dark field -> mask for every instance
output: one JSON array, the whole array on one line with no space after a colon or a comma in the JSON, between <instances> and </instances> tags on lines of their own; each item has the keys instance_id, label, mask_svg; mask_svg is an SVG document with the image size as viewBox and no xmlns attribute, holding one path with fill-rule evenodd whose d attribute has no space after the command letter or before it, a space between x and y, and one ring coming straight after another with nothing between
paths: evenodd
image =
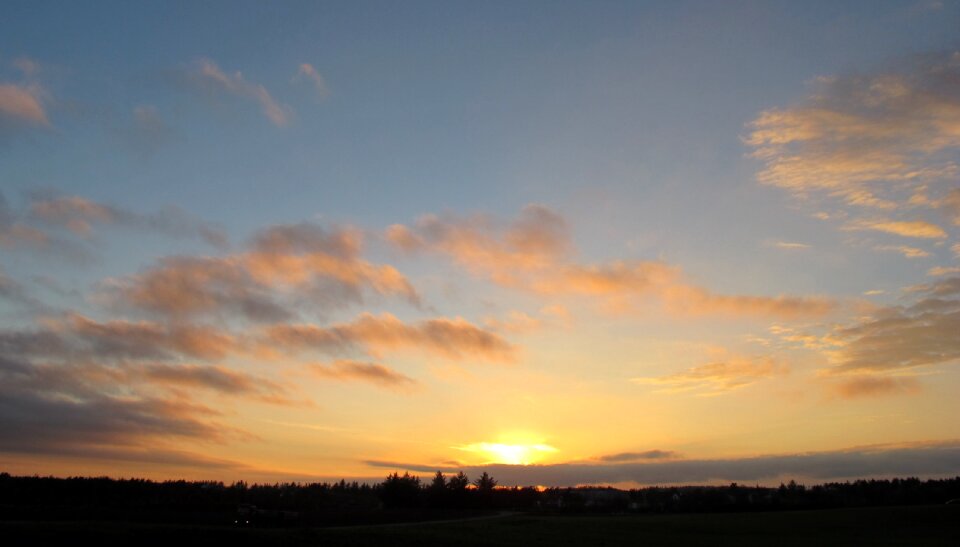
<instances>
[{"instance_id":1,"label":"dark field","mask_svg":"<svg viewBox=\"0 0 960 547\"><path fill-rule=\"evenodd\" d=\"M345 529L299 528L279 529L244 529L224 527L200 527L109 522L0 522L0 536L4 545L55 545L91 541L95 545L282 545L286 546L479 545L552 546L563 545L675 545L734 546L911 545L960 545L960 505L889 507L753 513L614 516L572 516L514 515L485 520L364 527Z\"/></svg>"}]
</instances>

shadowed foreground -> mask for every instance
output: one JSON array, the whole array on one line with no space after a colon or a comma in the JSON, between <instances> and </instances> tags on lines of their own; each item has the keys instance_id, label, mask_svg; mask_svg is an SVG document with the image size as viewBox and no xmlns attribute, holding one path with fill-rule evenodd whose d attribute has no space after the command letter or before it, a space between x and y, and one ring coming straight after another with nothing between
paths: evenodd
<instances>
[{"instance_id":1,"label":"shadowed foreground","mask_svg":"<svg viewBox=\"0 0 960 547\"><path fill-rule=\"evenodd\" d=\"M312 546L347 545L531 545L728 545L745 546L792 545L808 547L812 545L960 545L960 505L889 507L758 513L614 516L546 516L510 515L495 519L343 529L302 528L280 529L252 529L141 524L113 522L0 522L0 534L6 545L44 544L48 541L92 541L101 546L127 544L133 539L139 545L199 545L203 544Z\"/></svg>"}]
</instances>

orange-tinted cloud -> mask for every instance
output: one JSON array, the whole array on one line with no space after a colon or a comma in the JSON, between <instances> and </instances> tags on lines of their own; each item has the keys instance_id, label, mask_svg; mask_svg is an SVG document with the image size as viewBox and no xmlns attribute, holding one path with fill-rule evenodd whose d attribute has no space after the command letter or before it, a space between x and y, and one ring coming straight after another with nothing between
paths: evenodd
<instances>
[{"instance_id":1,"label":"orange-tinted cloud","mask_svg":"<svg viewBox=\"0 0 960 547\"><path fill-rule=\"evenodd\" d=\"M895 189L922 183L941 181L957 173L957 166L945 153L960 146L960 95L950 83L960 73L960 52L941 56L917 57L904 62L898 70L886 73L818 78L807 100L799 105L762 112L750 125L751 132L745 140L765 166L758 176L761 182L785 188L799 195L822 193L840 198L849 204L873 208L895 208L901 200L895 196Z\"/></svg>"},{"instance_id":2,"label":"orange-tinted cloud","mask_svg":"<svg viewBox=\"0 0 960 547\"><path fill-rule=\"evenodd\" d=\"M354 380L367 382L393 389L410 389L418 383L412 378L381 364L348 360L337 360L330 364L314 364L310 366L310 370L319 377L341 380Z\"/></svg>"},{"instance_id":3,"label":"orange-tinted cloud","mask_svg":"<svg viewBox=\"0 0 960 547\"><path fill-rule=\"evenodd\" d=\"M818 77L806 99L795 105L763 111L750 123L748 136L744 139L763 166L756 178L762 183L784 188L802 201L826 201L840 211L821 218L854 217L842 227L848 230L868 230L910 238L946 239L949 232L939 223L943 214L960 227L960 192L955 182L960 171L956 154L960 147L960 91L955 83L960 76L960 52L909 57L885 72ZM886 212L887 218L856 218L863 209ZM910 259L917 253L902 253Z\"/></svg>"},{"instance_id":4,"label":"orange-tinted cloud","mask_svg":"<svg viewBox=\"0 0 960 547\"><path fill-rule=\"evenodd\" d=\"M772 357L739 358L699 365L677 373L664 376L633 378L634 383L658 386L669 392L696 391L706 394L716 394L747 386L778 375L786 374L789 369L772 358Z\"/></svg>"},{"instance_id":5,"label":"orange-tinted cloud","mask_svg":"<svg viewBox=\"0 0 960 547\"><path fill-rule=\"evenodd\" d=\"M874 247L875 250L883 251L896 252L907 258L926 258L931 256L931 253L919 248L901 245L879 245Z\"/></svg>"},{"instance_id":6,"label":"orange-tinted cloud","mask_svg":"<svg viewBox=\"0 0 960 547\"><path fill-rule=\"evenodd\" d=\"M946 238L947 234L941 227L929 222L916 220L912 221L868 220L860 220L847 224L844 228L848 230L873 230L910 238L933 239L939 239Z\"/></svg>"},{"instance_id":7,"label":"orange-tinted cloud","mask_svg":"<svg viewBox=\"0 0 960 547\"><path fill-rule=\"evenodd\" d=\"M813 297L719 295L684 281L680 268L658 260L613 260L597 264L584 264L576 261L567 223L561 215L541 205L528 205L514 222L504 225L482 215L468 218L424 216L412 227L393 225L386 232L384 237L398 249L410 253L430 251L446 256L475 274L487 277L497 284L542 295L593 297L604 307L621 311L634 309L638 298L649 298L664 304L669 311L685 314L712 314L770 316L786 318L821 316L835 309L836 303L830 299Z\"/></svg>"},{"instance_id":8,"label":"orange-tinted cloud","mask_svg":"<svg viewBox=\"0 0 960 547\"><path fill-rule=\"evenodd\" d=\"M832 386L833 393L844 398L856 398L915 393L919 391L919 383L915 378L907 377L896 377L869 375L860 375L841 380Z\"/></svg>"},{"instance_id":9,"label":"orange-tinted cloud","mask_svg":"<svg viewBox=\"0 0 960 547\"><path fill-rule=\"evenodd\" d=\"M486 216L463 217L426 215L418 219L413 228L395 224L387 229L385 237L399 249L409 252L428 250L444 254L471 271L488 275L499 283L508 285L521 282L517 277L529 272L551 267L571 248L569 229L565 219L545 206L534 204L525 207L516 220L504 227Z\"/></svg>"},{"instance_id":10,"label":"orange-tinted cloud","mask_svg":"<svg viewBox=\"0 0 960 547\"><path fill-rule=\"evenodd\" d=\"M311 350L326 353L341 353L351 350L360 350L375 353L398 349L418 349L452 359L471 357L494 361L510 361L514 359L515 348L497 334L480 328L461 318L436 318L409 324L388 313L377 315L365 313L353 322L324 327L307 324L290 324L276 325L266 329L261 343L280 352L303 351Z\"/></svg>"},{"instance_id":11,"label":"orange-tinted cloud","mask_svg":"<svg viewBox=\"0 0 960 547\"><path fill-rule=\"evenodd\" d=\"M7 120L14 122L27 123L34 125L45 126L49 125L49 120L40 100L40 90L35 86L24 86L0 83L0 124Z\"/></svg>"},{"instance_id":12,"label":"orange-tinted cloud","mask_svg":"<svg viewBox=\"0 0 960 547\"><path fill-rule=\"evenodd\" d=\"M418 306L420 302L419 295L407 279L392 266L371 264L359 256L362 244L359 233L350 229L327 230L315 225L303 223L295 225L276 226L257 233L245 252L221 257L171 257L163 259L155 266L139 274L111 282L105 289L119 304L147 310L164 316L179 318L201 315L240 315L253 321L273 321L289 319L297 314L297 308L306 302L327 306L341 306L347 303L362 301L364 292L386 295L397 295Z\"/></svg>"}]
</instances>

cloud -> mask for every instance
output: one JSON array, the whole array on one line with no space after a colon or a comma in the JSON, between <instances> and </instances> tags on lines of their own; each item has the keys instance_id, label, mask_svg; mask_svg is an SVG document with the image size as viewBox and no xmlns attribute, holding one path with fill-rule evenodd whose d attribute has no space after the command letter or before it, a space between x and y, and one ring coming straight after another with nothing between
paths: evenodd
<instances>
[{"instance_id":1,"label":"cloud","mask_svg":"<svg viewBox=\"0 0 960 547\"><path fill-rule=\"evenodd\" d=\"M125 127L116 128L121 139L135 151L147 156L151 155L166 145L176 140L178 134L166 121L154 105L140 105L133 109L131 122Z\"/></svg>"},{"instance_id":2,"label":"cloud","mask_svg":"<svg viewBox=\"0 0 960 547\"><path fill-rule=\"evenodd\" d=\"M934 267L927 271L927 276L943 276L956 274L960 274L960 266L955 266L953 267Z\"/></svg>"},{"instance_id":3,"label":"cloud","mask_svg":"<svg viewBox=\"0 0 960 547\"><path fill-rule=\"evenodd\" d=\"M738 358L696 366L680 372L664 376L632 378L632 381L639 384L659 386L668 392L696 391L706 394L717 394L744 387L775 376L785 374L789 371L786 366L778 363L771 357L754 357L750 358Z\"/></svg>"},{"instance_id":4,"label":"cloud","mask_svg":"<svg viewBox=\"0 0 960 547\"><path fill-rule=\"evenodd\" d=\"M420 296L408 280L392 266L371 264L360 257L362 242L358 231L347 228L326 229L313 224L302 223L270 227L257 233L243 252L222 257L169 256L139 274L112 280L103 287L104 294L117 305L144 310L166 317L180 319L207 315L224 317L238 315L256 322L288 320L296 316L296 309L308 302L313 310L338 307L363 300L364 293L399 296L416 306L420 306Z\"/></svg>"},{"instance_id":5,"label":"cloud","mask_svg":"<svg viewBox=\"0 0 960 547\"><path fill-rule=\"evenodd\" d=\"M240 343L232 335L209 326L180 324L175 326L142 321L138 322L119 320L100 322L75 313L56 319L45 319L46 327L24 330L0 330L0 353L28 357L45 357L63 359L83 359L120 361L129 359L138 360L169 360L181 356L209 361L221 359L241 348Z\"/></svg>"},{"instance_id":6,"label":"cloud","mask_svg":"<svg viewBox=\"0 0 960 547\"><path fill-rule=\"evenodd\" d=\"M216 440L222 438L222 433L216 425L198 420L176 402L156 399L135 399L107 396L99 396L78 400L20 391L15 393L5 388L0 393L0 452L56 453L67 447L80 446L90 447L134 444L156 437L174 437Z\"/></svg>"},{"instance_id":7,"label":"cloud","mask_svg":"<svg viewBox=\"0 0 960 547\"><path fill-rule=\"evenodd\" d=\"M330 94L325 80L311 64L303 63L299 66L297 73L294 77L294 82L307 81L313 86L319 98L324 98Z\"/></svg>"},{"instance_id":8,"label":"cloud","mask_svg":"<svg viewBox=\"0 0 960 547\"><path fill-rule=\"evenodd\" d=\"M829 298L822 297L728 295L716 294L702 288L680 284L666 288L663 292L663 297L669 308L676 312L693 315L716 314L738 316L757 316L778 317L784 319L795 319L824 316L837 308L837 302Z\"/></svg>"},{"instance_id":9,"label":"cloud","mask_svg":"<svg viewBox=\"0 0 960 547\"><path fill-rule=\"evenodd\" d=\"M438 470L448 473L462 470L473 478L486 471L498 480L501 485L531 485L568 486L631 483L642 485L686 484L728 484L732 482L759 483L774 485L788 478L801 480L828 481L899 476L919 476L924 477L953 476L960 473L960 441L939 442L859 447L843 450L789 454L780 454L724 459L680 459L665 461L612 463L568 463L545 465L514 465L494 464L479 466L455 467L371 460L363 462L373 467L432 474Z\"/></svg>"},{"instance_id":10,"label":"cloud","mask_svg":"<svg viewBox=\"0 0 960 547\"><path fill-rule=\"evenodd\" d=\"M790 107L764 111L750 125L751 132L744 141L754 148L754 156L765 163L758 177L761 182L781 187L800 195L818 192L839 198L849 204L874 208L893 208L899 201L891 195L899 186L943 180L957 173L957 166L947 155L960 145L960 94L952 83L960 72L960 52L907 59L897 70L884 73L817 78L811 93L803 103Z\"/></svg>"},{"instance_id":11,"label":"cloud","mask_svg":"<svg viewBox=\"0 0 960 547\"><path fill-rule=\"evenodd\" d=\"M511 310L507 315L506 319L499 319L491 317L485 319L484 324L492 330L500 332L511 333L522 333L534 331L540 328L544 323L544 321L523 312L515 310Z\"/></svg>"},{"instance_id":12,"label":"cloud","mask_svg":"<svg viewBox=\"0 0 960 547\"><path fill-rule=\"evenodd\" d=\"M229 395L251 395L268 402L285 402L286 389L279 384L268 379L240 372L221 366L191 365L157 363L139 367L128 372L140 374L146 379L154 383L207 389Z\"/></svg>"},{"instance_id":13,"label":"cloud","mask_svg":"<svg viewBox=\"0 0 960 547\"><path fill-rule=\"evenodd\" d=\"M618 463L652 460L677 459L681 456L679 453L667 450L649 450L641 452L625 452L600 456L594 459L598 461L608 463Z\"/></svg>"},{"instance_id":14,"label":"cloud","mask_svg":"<svg viewBox=\"0 0 960 547\"><path fill-rule=\"evenodd\" d=\"M68 258L83 263L91 257L89 251L75 241L67 240L28 224L23 212L14 210L10 208L1 190L0 192L0 248L13 249L20 249L48 253L59 258Z\"/></svg>"},{"instance_id":15,"label":"cloud","mask_svg":"<svg viewBox=\"0 0 960 547\"><path fill-rule=\"evenodd\" d=\"M37 61L28 57L23 56L14 59L12 63L14 67L21 71L26 78L31 79L38 75L42 70L41 64Z\"/></svg>"},{"instance_id":16,"label":"cloud","mask_svg":"<svg viewBox=\"0 0 960 547\"><path fill-rule=\"evenodd\" d=\"M27 86L5 83L0 83L0 124L17 123L39 126L49 126L49 121L46 112L42 105L40 98L42 93L38 87L31 85Z\"/></svg>"},{"instance_id":17,"label":"cloud","mask_svg":"<svg viewBox=\"0 0 960 547\"><path fill-rule=\"evenodd\" d=\"M910 305L880 308L857 323L836 328L823 338L833 347L828 353L832 363L828 373L836 375L852 373L892 373L909 369L949 363L960 359L960 294L960 277L951 277L913 288L913 293L919 295L919 300Z\"/></svg>"},{"instance_id":18,"label":"cloud","mask_svg":"<svg viewBox=\"0 0 960 547\"><path fill-rule=\"evenodd\" d=\"M843 228L849 230L873 230L911 238L934 239L942 239L947 237L946 232L940 227L931 223L923 221L900 221L878 220L859 220L848 224Z\"/></svg>"},{"instance_id":19,"label":"cloud","mask_svg":"<svg viewBox=\"0 0 960 547\"><path fill-rule=\"evenodd\" d=\"M954 188L947 193L945 197L936 204L948 217L955 226L960 226L960 188Z\"/></svg>"},{"instance_id":20,"label":"cloud","mask_svg":"<svg viewBox=\"0 0 960 547\"><path fill-rule=\"evenodd\" d=\"M328 365L318 364L311 365L310 369L315 374L321 377L347 381L352 380L363 381L384 387L396 389L410 389L417 385L416 380L381 364L344 360L338 360Z\"/></svg>"},{"instance_id":21,"label":"cloud","mask_svg":"<svg viewBox=\"0 0 960 547\"><path fill-rule=\"evenodd\" d=\"M589 297L611 310L635 309L641 299L648 298L661 303L670 311L682 314L769 315L789 318L821 316L833 310L837 304L830 299L815 297L720 295L685 281L679 268L658 260L633 260L623 259L591 264L576 261L568 224L562 216L541 204L524 207L516 221L504 224L485 216L461 217L428 215L421 217L413 226L393 225L386 230L384 238L397 249L410 254L431 252L446 256L475 275L483 276L502 286L530 292L542 296Z\"/></svg>"},{"instance_id":22,"label":"cloud","mask_svg":"<svg viewBox=\"0 0 960 547\"><path fill-rule=\"evenodd\" d=\"M217 93L224 93L255 101L259 104L263 113L275 126L282 127L289 124L292 111L290 107L280 103L273 98L264 86L247 81L239 71L229 74L225 73L210 59L200 58L193 63L188 73L192 82L200 88Z\"/></svg>"},{"instance_id":23,"label":"cloud","mask_svg":"<svg viewBox=\"0 0 960 547\"><path fill-rule=\"evenodd\" d=\"M492 361L509 362L515 359L515 348L497 334L480 328L461 318L435 318L411 324L405 323L389 313L374 315L365 313L353 322L324 327L307 324L288 324L272 326L266 329L262 342L267 347L274 347L283 352L311 350L329 354L343 353L352 350L360 350L376 354L388 350L414 348L452 359L462 359L468 356Z\"/></svg>"},{"instance_id":24,"label":"cloud","mask_svg":"<svg viewBox=\"0 0 960 547\"><path fill-rule=\"evenodd\" d=\"M196 404L182 398L166 399L138 392L131 385L119 390L117 385L105 380L110 370L67 363L42 365L19 360L23 356L0 344L0 452L44 454L71 453L78 450L144 446L171 439L191 439L218 442L236 432L210 420L218 414L211 409Z\"/></svg>"},{"instance_id":25,"label":"cloud","mask_svg":"<svg viewBox=\"0 0 960 547\"><path fill-rule=\"evenodd\" d=\"M803 250L811 248L811 245L802 243L778 241L774 243L774 246L781 249L790 250Z\"/></svg>"},{"instance_id":26,"label":"cloud","mask_svg":"<svg viewBox=\"0 0 960 547\"><path fill-rule=\"evenodd\" d=\"M960 75L960 51L913 56L873 73L848 74L816 78L807 97L795 105L763 111L749 125L749 134L743 139L762 166L756 177L761 183L783 188L798 199L820 208L823 200L839 210L822 218L854 217L841 227L846 230L872 231L910 238L941 240L950 236L937 220L945 214L955 226L960 226L960 188L955 187L960 168L956 160L960 145L960 88L956 84ZM904 254L911 259L920 255L913 251ZM874 216L879 211L885 211L884 218Z\"/></svg>"},{"instance_id":27,"label":"cloud","mask_svg":"<svg viewBox=\"0 0 960 547\"><path fill-rule=\"evenodd\" d=\"M414 252L427 250L444 254L471 271L491 276L498 283L509 285L515 283L514 272L523 273L551 266L571 248L569 228L564 218L543 205L531 204L524 208L517 219L505 226L500 226L490 218L478 215L465 218L448 215L443 216L427 215L420 217L412 228L401 225L393 225L386 230L384 237L398 248L407 252Z\"/></svg>"},{"instance_id":28,"label":"cloud","mask_svg":"<svg viewBox=\"0 0 960 547\"><path fill-rule=\"evenodd\" d=\"M177 207L171 206L152 214L141 214L76 196L47 196L35 195L31 201L30 210L33 216L49 224L66 227L74 234L85 237L90 235L95 224L120 226L125 228L161 233L169 236L184 238L197 237L216 247L225 248L228 244L226 235L219 229L188 214Z\"/></svg>"},{"instance_id":29,"label":"cloud","mask_svg":"<svg viewBox=\"0 0 960 547\"><path fill-rule=\"evenodd\" d=\"M931 253L919 248L907 246L887 245L881 245L873 247L875 250L882 251L896 252L901 254L907 258L923 258L930 257Z\"/></svg>"},{"instance_id":30,"label":"cloud","mask_svg":"<svg viewBox=\"0 0 960 547\"><path fill-rule=\"evenodd\" d=\"M864 375L844 379L831 386L833 393L847 399L917 393L919 389L919 382L913 377L899 377Z\"/></svg>"}]
</instances>

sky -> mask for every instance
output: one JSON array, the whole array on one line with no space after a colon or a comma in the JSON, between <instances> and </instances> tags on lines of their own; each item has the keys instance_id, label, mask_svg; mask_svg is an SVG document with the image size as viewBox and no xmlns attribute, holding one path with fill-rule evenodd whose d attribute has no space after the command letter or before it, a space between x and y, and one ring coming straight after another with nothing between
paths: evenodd
<instances>
[{"instance_id":1,"label":"sky","mask_svg":"<svg viewBox=\"0 0 960 547\"><path fill-rule=\"evenodd\" d=\"M0 10L0 469L10 473L256 481L379 480L391 472L490 472L500 483L551 486L815 482L896 476L960 475L960 135L960 2L924 1L826 2L5 2Z\"/></svg>"}]
</instances>

